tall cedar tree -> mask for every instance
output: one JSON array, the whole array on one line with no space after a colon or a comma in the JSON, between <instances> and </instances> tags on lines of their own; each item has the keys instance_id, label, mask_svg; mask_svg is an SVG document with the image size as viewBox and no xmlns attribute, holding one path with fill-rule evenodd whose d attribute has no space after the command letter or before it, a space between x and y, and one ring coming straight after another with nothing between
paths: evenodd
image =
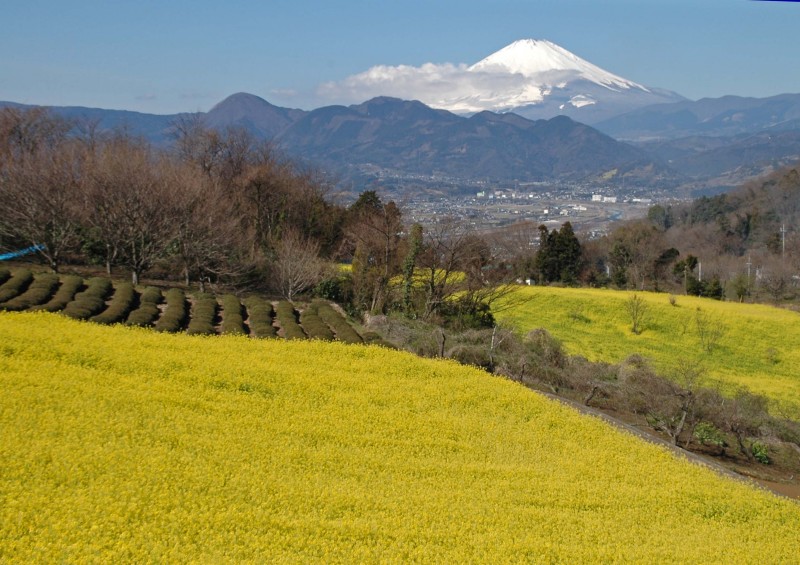
<instances>
[{"instance_id":1,"label":"tall cedar tree","mask_svg":"<svg viewBox=\"0 0 800 565\"><path fill-rule=\"evenodd\" d=\"M548 231L547 227L543 225L539 226L540 236L540 246L535 258L534 265L539 275L540 281L545 283L558 282L572 283L576 280L580 265L581 255L581 245L574 232L570 222L566 222L560 230Z\"/></svg>"}]
</instances>

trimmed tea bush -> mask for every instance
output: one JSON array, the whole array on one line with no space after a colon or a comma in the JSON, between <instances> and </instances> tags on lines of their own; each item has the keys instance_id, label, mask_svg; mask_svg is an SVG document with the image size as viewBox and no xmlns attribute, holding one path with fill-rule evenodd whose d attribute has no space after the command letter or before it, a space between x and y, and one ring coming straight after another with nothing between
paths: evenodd
<instances>
[{"instance_id":1,"label":"trimmed tea bush","mask_svg":"<svg viewBox=\"0 0 800 565\"><path fill-rule=\"evenodd\" d=\"M59 284L59 279L58 275L49 273L44 273L35 276L33 281L25 292L6 302L2 305L2 309L9 311L23 311L45 302L52 296Z\"/></svg>"},{"instance_id":2,"label":"trimmed tea bush","mask_svg":"<svg viewBox=\"0 0 800 565\"><path fill-rule=\"evenodd\" d=\"M300 322L302 327L310 339L318 339L326 341L333 341L334 337L333 333L317 314L317 304L310 304L300 313Z\"/></svg>"},{"instance_id":3,"label":"trimmed tea bush","mask_svg":"<svg viewBox=\"0 0 800 565\"><path fill-rule=\"evenodd\" d=\"M246 333L245 331L243 317L243 307L238 297L231 294L227 294L222 297L222 317L221 334L227 334L242 335Z\"/></svg>"},{"instance_id":4,"label":"trimmed tea bush","mask_svg":"<svg viewBox=\"0 0 800 565\"><path fill-rule=\"evenodd\" d=\"M26 290L33 280L33 275L29 269L18 269L0 288L0 303L3 303L21 294Z\"/></svg>"},{"instance_id":5,"label":"trimmed tea bush","mask_svg":"<svg viewBox=\"0 0 800 565\"><path fill-rule=\"evenodd\" d=\"M260 297L253 296L245 300L247 312L247 318L251 335L258 338L277 337L277 328L273 325L274 311L271 303Z\"/></svg>"},{"instance_id":6,"label":"trimmed tea bush","mask_svg":"<svg viewBox=\"0 0 800 565\"><path fill-rule=\"evenodd\" d=\"M166 292L165 297L166 305L166 309L155 325L156 331L171 332L177 332L184 328L188 314L188 304L186 300L185 294L181 289L173 288Z\"/></svg>"},{"instance_id":7,"label":"trimmed tea bush","mask_svg":"<svg viewBox=\"0 0 800 565\"><path fill-rule=\"evenodd\" d=\"M144 327L151 326L158 317L160 312L158 306L163 300L162 294L160 289L156 287L146 287L139 297L139 303L138 307L131 311L127 319L126 324L128 325Z\"/></svg>"},{"instance_id":8,"label":"trimmed tea bush","mask_svg":"<svg viewBox=\"0 0 800 565\"><path fill-rule=\"evenodd\" d=\"M329 303L321 300L315 300L314 302L318 316L334 331L336 339L348 343L362 343L362 338L339 312Z\"/></svg>"},{"instance_id":9,"label":"trimmed tea bush","mask_svg":"<svg viewBox=\"0 0 800 565\"><path fill-rule=\"evenodd\" d=\"M91 318L92 321L99 323L108 324L119 323L123 321L131 310L133 306L135 297L135 291L133 285L128 282L123 282L118 284L107 308L104 312Z\"/></svg>"},{"instance_id":10,"label":"trimmed tea bush","mask_svg":"<svg viewBox=\"0 0 800 565\"><path fill-rule=\"evenodd\" d=\"M83 320L87 319L98 314L105 309L105 300L112 290L112 284L110 279L99 277L92 277L87 283L85 290L75 295L73 301L67 304L63 311L64 314L72 318Z\"/></svg>"},{"instance_id":11,"label":"trimmed tea bush","mask_svg":"<svg viewBox=\"0 0 800 565\"><path fill-rule=\"evenodd\" d=\"M49 301L44 304L29 308L32 310L41 310L49 312L60 312L73 300L76 294L83 286L83 280L81 276L69 275L61 278L61 282L58 289Z\"/></svg>"},{"instance_id":12,"label":"trimmed tea bush","mask_svg":"<svg viewBox=\"0 0 800 565\"><path fill-rule=\"evenodd\" d=\"M199 293L193 297L194 299L189 324L187 329L187 333L192 334L216 334L215 328L218 306L216 299L212 294Z\"/></svg>"},{"instance_id":13,"label":"trimmed tea bush","mask_svg":"<svg viewBox=\"0 0 800 565\"><path fill-rule=\"evenodd\" d=\"M292 303L287 301L281 301L276 304L275 310L277 321L283 332L284 339L305 339L306 335L301 327L298 323L298 315Z\"/></svg>"}]
</instances>

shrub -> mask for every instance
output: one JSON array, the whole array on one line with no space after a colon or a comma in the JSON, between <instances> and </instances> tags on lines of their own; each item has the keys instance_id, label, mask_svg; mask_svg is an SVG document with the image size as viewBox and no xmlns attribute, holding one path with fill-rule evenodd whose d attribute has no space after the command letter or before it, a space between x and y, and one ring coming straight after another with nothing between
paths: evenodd
<instances>
[{"instance_id":1,"label":"shrub","mask_svg":"<svg viewBox=\"0 0 800 565\"><path fill-rule=\"evenodd\" d=\"M85 290L75 295L73 300L67 304L63 311L64 314L72 318L84 320L96 315L105 309L105 300L112 290L112 285L111 280L103 277L93 277L87 282Z\"/></svg>"},{"instance_id":2,"label":"shrub","mask_svg":"<svg viewBox=\"0 0 800 565\"><path fill-rule=\"evenodd\" d=\"M139 297L139 305L129 313L126 323L128 325L139 326L144 327L152 325L159 315L159 310L158 306L162 301L163 297L160 289L156 287L146 287Z\"/></svg>"},{"instance_id":3,"label":"shrub","mask_svg":"<svg viewBox=\"0 0 800 565\"><path fill-rule=\"evenodd\" d=\"M227 334L242 335L246 333L244 326L243 315L243 307L238 297L234 295L228 294L222 297L222 317L221 334Z\"/></svg>"},{"instance_id":4,"label":"shrub","mask_svg":"<svg viewBox=\"0 0 800 565\"><path fill-rule=\"evenodd\" d=\"M370 331L363 334L363 342L370 345L377 345L392 349L398 349L394 344L387 341L383 338L378 333L373 331Z\"/></svg>"},{"instance_id":5,"label":"shrub","mask_svg":"<svg viewBox=\"0 0 800 565\"><path fill-rule=\"evenodd\" d=\"M336 339L348 343L362 343L362 338L346 320L330 303L315 299L314 304L316 305L318 317L332 329L335 334Z\"/></svg>"},{"instance_id":6,"label":"shrub","mask_svg":"<svg viewBox=\"0 0 800 565\"><path fill-rule=\"evenodd\" d=\"M625 304L625 309L631 322L631 332L637 335L642 333L649 311L649 305L639 296L633 293Z\"/></svg>"},{"instance_id":7,"label":"shrub","mask_svg":"<svg viewBox=\"0 0 800 565\"><path fill-rule=\"evenodd\" d=\"M307 335L312 339L318 339L326 341L332 341L334 337L333 333L327 325L322 321L317 312L317 303L312 303L303 310L300 315L300 322Z\"/></svg>"},{"instance_id":8,"label":"shrub","mask_svg":"<svg viewBox=\"0 0 800 565\"><path fill-rule=\"evenodd\" d=\"M25 292L9 300L2 305L2 309L10 311L23 311L47 301L52 296L59 284L59 277L55 274L38 274Z\"/></svg>"},{"instance_id":9,"label":"shrub","mask_svg":"<svg viewBox=\"0 0 800 565\"><path fill-rule=\"evenodd\" d=\"M118 284L107 308L104 312L91 318L92 321L104 324L110 324L122 322L133 308L135 296L135 291L133 285L128 282L123 282Z\"/></svg>"},{"instance_id":10,"label":"shrub","mask_svg":"<svg viewBox=\"0 0 800 565\"><path fill-rule=\"evenodd\" d=\"M49 312L58 312L64 309L68 303L72 301L77 293L83 285L83 279L78 276L70 275L62 278L61 283L58 289L49 301L42 305L32 307L31 310L41 310Z\"/></svg>"},{"instance_id":11,"label":"shrub","mask_svg":"<svg viewBox=\"0 0 800 565\"><path fill-rule=\"evenodd\" d=\"M446 356L457 361L462 364L474 366L486 370L491 366L488 349L479 345L467 344L457 344L448 351Z\"/></svg>"},{"instance_id":12,"label":"shrub","mask_svg":"<svg viewBox=\"0 0 800 565\"><path fill-rule=\"evenodd\" d=\"M352 282L352 278L348 275L339 275L323 279L314 289L314 295L318 297L340 303L346 303L351 301L353 297Z\"/></svg>"},{"instance_id":13,"label":"shrub","mask_svg":"<svg viewBox=\"0 0 800 565\"><path fill-rule=\"evenodd\" d=\"M193 305L191 311L191 315L187 330L188 334L216 334L215 326L217 316L218 304L215 297L210 294L201 293L194 296Z\"/></svg>"},{"instance_id":14,"label":"shrub","mask_svg":"<svg viewBox=\"0 0 800 565\"><path fill-rule=\"evenodd\" d=\"M188 314L188 304L184 293L181 289L173 288L165 293L166 309L155 324L156 331L173 332L177 332L184 328Z\"/></svg>"},{"instance_id":15,"label":"shrub","mask_svg":"<svg viewBox=\"0 0 800 565\"><path fill-rule=\"evenodd\" d=\"M247 310L247 318L251 335L258 338L262 338L275 337L277 334L277 330L273 324L274 312L271 303L259 297L250 297L245 302Z\"/></svg>"},{"instance_id":16,"label":"shrub","mask_svg":"<svg viewBox=\"0 0 800 565\"><path fill-rule=\"evenodd\" d=\"M33 274L27 269L18 269L0 288L0 303L3 303L21 294L26 290L33 280Z\"/></svg>"},{"instance_id":17,"label":"shrub","mask_svg":"<svg viewBox=\"0 0 800 565\"><path fill-rule=\"evenodd\" d=\"M279 301L275 309L276 318L279 325L283 332L283 337L287 339L304 339L306 336L302 328L298 323L298 315L292 303L287 301Z\"/></svg>"},{"instance_id":18,"label":"shrub","mask_svg":"<svg viewBox=\"0 0 800 565\"><path fill-rule=\"evenodd\" d=\"M705 446L712 445L718 447L725 447L726 445L723 433L713 424L708 422L699 422L695 428L693 435L701 444Z\"/></svg>"},{"instance_id":19,"label":"shrub","mask_svg":"<svg viewBox=\"0 0 800 565\"><path fill-rule=\"evenodd\" d=\"M539 357L548 365L553 367L562 368L566 367L568 358L562 347L561 343L542 327L531 331L525 336L524 341L532 353Z\"/></svg>"},{"instance_id":20,"label":"shrub","mask_svg":"<svg viewBox=\"0 0 800 565\"><path fill-rule=\"evenodd\" d=\"M751 450L752 454L755 459L759 462L766 465L770 464L771 461L769 457L767 445L761 442L756 441L752 443Z\"/></svg>"}]
</instances>

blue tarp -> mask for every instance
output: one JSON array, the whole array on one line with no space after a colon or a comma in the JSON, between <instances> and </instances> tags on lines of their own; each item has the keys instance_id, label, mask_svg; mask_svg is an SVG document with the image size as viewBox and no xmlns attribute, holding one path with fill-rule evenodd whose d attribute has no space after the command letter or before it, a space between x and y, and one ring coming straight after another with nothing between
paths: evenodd
<instances>
[{"instance_id":1,"label":"blue tarp","mask_svg":"<svg viewBox=\"0 0 800 565\"><path fill-rule=\"evenodd\" d=\"M38 244L33 246L20 250L3 254L0 254L0 261L9 260L36 252L45 248L44 244Z\"/></svg>"}]
</instances>

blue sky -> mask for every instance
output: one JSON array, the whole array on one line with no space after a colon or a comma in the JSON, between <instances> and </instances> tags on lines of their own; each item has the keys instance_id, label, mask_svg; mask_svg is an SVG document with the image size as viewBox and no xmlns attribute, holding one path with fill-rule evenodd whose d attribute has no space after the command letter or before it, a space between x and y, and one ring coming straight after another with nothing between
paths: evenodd
<instances>
[{"instance_id":1,"label":"blue sky","mask_svg":"<svg viewBox=\"0 0 800 565\"><path fill-rule=\"evenodd\" d=\"M787 92L800 92L800 3L760 2L745 0L511 0L483 1L351 0L311 2L304 0L258 2L193 0L87 1L6 0L0 15L0 100L47 105L76 105L160 113L206 110L230 94L244 90L283 106L308 109L340 101L322 98L317 89L322 83L341 80L376 65L472 64L519 38L547 39L611 72L642 84L670 89L693 99L731 94L762 97Z\"/></svg>"}]
</instances>

